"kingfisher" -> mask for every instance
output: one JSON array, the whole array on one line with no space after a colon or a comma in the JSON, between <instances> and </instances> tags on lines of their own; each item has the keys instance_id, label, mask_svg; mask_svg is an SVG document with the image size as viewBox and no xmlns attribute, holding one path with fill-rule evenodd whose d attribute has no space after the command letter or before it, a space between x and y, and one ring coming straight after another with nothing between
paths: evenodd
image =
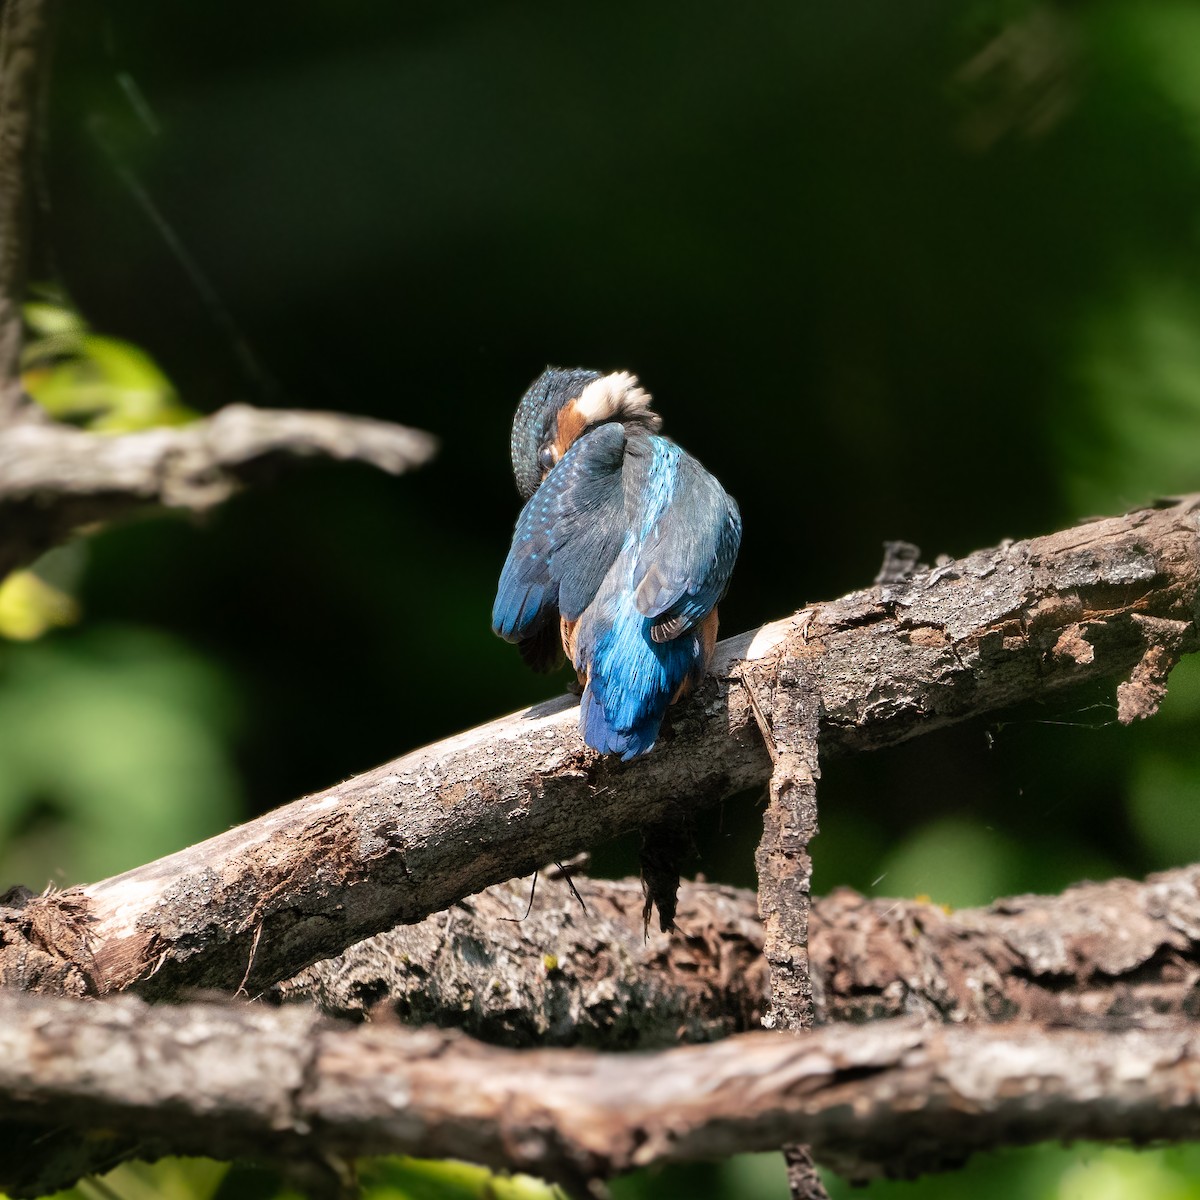
<instances>
[{"instance_id":1,"label":"kingfisher","mask_svg":"<svg viewBox=\"0 0 1200 1200\"><path fill-rule=\"evenodd\" d=\"M579 725L584 742L597 751L629 761L652 750L668 707L689 693L703 677L713 656L718 626L717 606L725 593L740 544L742 527L738 505L696 459L660 433L662 418L651 408L652 398L632 373L549 367L531 384L518 405L511 436L511 458L518 490L525 501L499 581L492 617L494 632L517 645L527 663L537 670L552 670L566 654L582 686Z\"/></svg>"}]
</instances>

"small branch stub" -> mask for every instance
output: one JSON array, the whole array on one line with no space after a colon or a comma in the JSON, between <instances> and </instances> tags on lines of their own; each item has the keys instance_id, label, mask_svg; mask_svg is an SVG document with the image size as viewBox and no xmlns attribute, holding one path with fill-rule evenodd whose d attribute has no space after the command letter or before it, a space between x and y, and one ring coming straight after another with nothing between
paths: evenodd
<instances>
[{"instance_id":1,"label":"small branch stub","mask_svg":"<svg viewBox=\"0 0 1200 1200\"><path fill-rule=\"evenodd\" d=\"M1166 693L1168 676L1178 662L1190 628L1187 622L1156 617L1135 613L1131 619L1143 632L1146 644L1145 651L1128 680L1117 687L1118 721L1125 725L1155 715Z\"/></svg>"}]
</instances>

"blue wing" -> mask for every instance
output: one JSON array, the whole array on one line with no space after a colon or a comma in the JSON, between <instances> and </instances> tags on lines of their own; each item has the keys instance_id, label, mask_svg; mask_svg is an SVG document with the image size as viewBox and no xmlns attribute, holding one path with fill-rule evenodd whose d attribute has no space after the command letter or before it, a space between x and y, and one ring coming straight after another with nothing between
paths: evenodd
<instances>
[{"instance_id":1,"label":"blue wing","mask_svg":"<svg viewBox=\"0 0 1200 1200\"><path fill-rule=\"evenodd\" d=\"M624 536L621 474L626 442L623 426L609 422L588 432L573 445L544 480L522 510L500 579L492 616L493 630L505 640L522 644L538 638L559 612L569 620L576 620L594 597L617 555Z\"/></svg>"},{"instance_id":2,"label":"blue wing","mask_svg":"<svg viewBox=\"0 0 1200 1200\"><path fill-rule=\"evenodd\" d=\"M736 503L725 492L718 481L688 454L678 452L669 499L641 543L633 577L637 610L653 621L650 632L654 642L668 642L695 628L714 609L726 590L740 544L742 528L741 517Z\"/></svg>"}]
</instances>

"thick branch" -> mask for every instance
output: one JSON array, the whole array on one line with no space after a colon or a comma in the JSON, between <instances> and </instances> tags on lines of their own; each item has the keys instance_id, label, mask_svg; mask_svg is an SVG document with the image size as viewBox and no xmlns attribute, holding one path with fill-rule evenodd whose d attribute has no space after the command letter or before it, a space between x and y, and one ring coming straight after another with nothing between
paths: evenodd
<instances>
[{"instance_id":1,"label":"thick branch","mask_svg":"<svg viewBox=\"0 0 1200 1200\"><path fill-rule=\"evenodd\" d=\"M825 1163L852 1179L919 1173L957 1164L975 1150L1064 1138L1164 1140L1200 1137L1200 1034L1192 1028L1108 1033L1015 1026L935 1026L907 1021L818 1029L802 1037L762 1032L655 1054L609 1055L567 1050L513 1051L486 1047L455 1034L384 1026L329 1027L307 1009L215 1003L149 1007L130 996L87 1006L69 1000L0 995L0 1114L51 1129L100 1129L138 1138L143 1156L172 1152L233 1156L406 1153L458 1157L498 1167L519 1168L570 1183L657 1163L716 1158L802 1140ZM9 1159L0 1185L19 1194L51 1183L44 1169Z\"/></svg>"},{"instance_id":2,"label":"thick branch","mask_svg":"<svg viewBox=\"0 0 1200 1200\"><path fill-rule=\"evenodd\" d=\"M1122 676L1141 663L1141 684L1164 675L1175 653L1193 649L1200 560L1195 498L984 552L895 584L880 585L720 644L711 679L674 719L673 729L651 755L630 765L596 757L578 739L574 701L563 698L434 744L184 851L70 895L86 912L92 957L77 964L95 990L109 993L137 982L149 992L168 993L188 983L255 992L386 927L423 918L492 883L527 873L677 810L709 804L767 780L770 765L739 678L749 661L800 657L820 702L822 753L872 748L1086 680ZM1174 622L1178 627L1172 653L1134 617Z\"/></svg>"},{"instance_id":3,"label":"thick branch","mask_svg":"<svg viewBox=\"0 0 1200 1200\"><path fill-rule=\"evenodd\" d=\"M542 881L529 920L516 922L528 898L524 883L503 884L414 926L398 928L314 966L277 990L285 998L310 998L329 1012L361 1018L369 1010L380 1021L390 1006L407 1021L446 1024L506 1045L577 1044L614 1049L665 1047L683 1041L708 1041L756 1026L767 1002L766 972L754 893L691 883L681 889L677 933L642 938L640 883L577 880L589 908L585 918L563 880ZM1011 1019L1108 1030L1193 1020L1200 973L1200 870L1199 865L1154 876L1140 884L1125 880L1076 887L1057 897L1018 897L949 915L935 905L863 898L845 889L812 904L810 948L817 1021L861 1022L909 1012L955 1023ZM151 1155L148 1145L89 1138L86 1158L71 1126L50 1137L42 1126L8 1127L0 1139L33 1187L35 1162L46 1191L129 1154ZM0 1148L0 1181L13 1175ZM33 939L56 935L43 924Z\"/></svg>"},{"instance_id":4,"label":"thick branch","mask_svg":"<svg viewBox=\"0 0 1200 1200\"><path fill-rule=\"evenodd\" d=\"M308 969L276 990L284 998L308 997L333 1016L360 1016L378 1005L391 1006L404 1020L459 1027L485 1040L511 1046L583 1044L607 1049L665 1047L679 1041L704 1041L755 1028L766 1006L767 978L755 893L716 885L685 884L680 892L676 934L643 936L638 882L577 879L590 913L585 919L563 881L544 881L527 920L517 923L529 895L523 882L500 885L427 920L376 936ZM948 913L936 905L905 900L868 899L846 888L813 900L808 940L816 1024L865 1022L907 1015L957 1023L1015 1020L1100 1028L1196 1018L1200 983L1200 864L1154 875L1140 883L1124 879L1072 887L1060 896L1020 896L998 900L988 907Z\"/></svg>"},{"instance_id":5,"label":"thick branch","mask_svg":"<svg viewBox=\"0 0 1200 1200\"><path fill-rule=\"evenodd\" d=\"M35 160L49 58L54 5L50 0L2 0L0 7L0 426L11 420L24 403L19 374L19 360L23 336L22 306L26 283Z\"/></svg>"},{"instance_id":6,"label":"thick branch","mask_svg":"<svg viewBox=\"0 0 1200 1200\"><path fill-rule=\"evenodd\" d=\"M314 964L272 991L278 999L309 999L329 1015L355 1017L389 1008L406 1023L458 1027L488 1042L510 1046L580 1045L608 1049L648 1049L713 1040L757 1027L764 1012L767 972L753 893L715 885L685 884L680 890L675 933L644 932L640 882L575 879L588 908L585 915L563 879L541 879L528 918L520 920L529 900L529 881L508 881L413 925L401 926L348 948L341 956Z\"/></svg>"},{"instance_id":7,"label":"thick branch","mask_svg":"<svg viewBox=\"0 0 1200 1200\"><path fill-rule=\"evenodd\" d=\"M1150 1023L1158 1019L1195 1020L1200 983L1200 865L1149 876L1143 883L1124 879L1073 886L1058 896L1018 896L996 901L990 907L947 913L935 904L864 898L844 888L821 900L814 911L810 943L816 1005L821 1020L860 1022L904 1014L952 1022L1022 1020L1101 1028Z\"/></svg>"},{"instance_id":8,"label":"thick branch","mask_svg":"<svg viewBox=\"0 0 1200 1200\"><path fill-rule=\"evenodd\" d=\"M364 462L396 475L420 465L432 456L436 442L427 434L391 423L331 413L261 409L235 404L188 426L154 429L121 436L98 435L50 423L21 423L0 431L0 577L84 525L118 516L136 507L155 506L201 512L227 499L244 484L292 459L317 456Z\"/></svg>"}]
</instances>

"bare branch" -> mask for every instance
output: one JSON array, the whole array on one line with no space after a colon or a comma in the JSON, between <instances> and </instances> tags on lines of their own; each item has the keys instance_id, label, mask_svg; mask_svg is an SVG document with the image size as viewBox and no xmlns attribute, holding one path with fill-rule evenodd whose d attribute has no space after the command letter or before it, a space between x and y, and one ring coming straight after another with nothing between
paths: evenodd
<instances>
[{"instance_id":1,"label":"bare branch","mask_svg":"<svg viewBox=\"0 0 1200 1200\"><path fill-rule=\"evenodd\" d=\"M310 967L275 990L281 998L308 998L332 1015L359 1017L381 1005L390 1007L405 1020L455 1026L486 1040L511 1046L583 1044L607 1049L664 1047L682 1041L706 1041L757 1027L768 995L755 893L706 883L682 885L676 934L642 937L639 883L579 879L592 916L583 921L563 883L544 883L529 919L516 924L527 897L524 882L501 884L442 914L380 934ZM957 1023L1017 1020L1106 1029L1167 1019L1195 1019L1200 981L1200 868L1199 864L1151 876L1142 883L1124 879L1075 886L1058 896L1017 896L998 900L988 907L948 913L939 906L910 900L867 898L846 888L812 901L809 946L816 1024L865 1022L907 1015Z\"/></svg>"},{"instance_id":2,"label":"bare branch","mask_svg":"<svg viewBox=\"0 0 1200 1200\"><path fill-rule=\"evenodd\" d=\"M578 739L575 701L563 698L429 746L158 862L84 889L96 959L90 971L97 990L108 993L140 980L165 993L185 982L231 989L243 978L258 925L264 927L247 986L251 994L375 932L440 911L464 895L571 855L679 809L695 809L765 782L770 765L739 678L749 662L796 655L821 702L821 754L867 749L1087 680L1123 675L1151 652L1136 614L1186 623L1176 649L1192 649L1200 563L1194 497L1160 511L1144 511L976 554L905 581L854 594L720 644L711 679L680 713L654 753L630 765L599 758Z\"/></svg>"},{"instance_id":3,"label":"bare branch","mask_svg":"<svg viewBox=\"0 0 1200 1200\"><path fill-rule=\"evenodd\" d=\"M716 885L686 884L680 889L675 934L643 933L641 885L638 880L612 881L576 878L589 910L584 918L563 880L542 879L529 918L519 921L528 900L528 880L507 881L413 925L401 926L351 947L338 957L318 962L272 990L277 999L309 999L330 1015L356 1017L389 1009L407 1023L458 1027L491 1043L511 1046L580 1045L608 1049L650 1049L713 1040L757 1027L764 1012L767 974L754 893Z\"/></svg>"},{"instance_id":4,"label":"bare branch","mask_svg":"<svg viewBox=\"0 0 1200 1200\"><path fill-rule=\"evenodd\" d=\"M329 1012L381 1019L389 1006L408 1021L447 1024L510 1046L582 1044L613 1049L664 1047L681 1040L706 1041L755 1027L766 1005L767 977L753 892L693 883L681 889L677 934L642 938L640 882L580 881L591 915L584 921L564 881L546 880L530 919L515 923L528 898L523 881L500 885L447 912L372 939L280 986L280 997L313 999ZM863 898L845 889L813 903L810 948L817 1020L863 1022L905 1012L956 1023L992 1022L1004 1018L1105 1031L1193 1019L1200 972L1200 865L1154 876L1142 883L1121 880L1072 888L1059 897L1018 897L949 915L935 905ZM53 1135L36 1125L0 1130L0 1181L44 1170L44 1190L54 1190L77 1172L104 1169L122 1157L152 1155L148 1143L88 1138L86 1157L71 1125ZM34 937L63 936L42 924Z\"/></svg>"},{"instance_id":5,"label":"bare branch","mask_svg":"<svg viewBox=\"0 0 1200 1200\"><path fill-rule=\"evenodd\" d=\"M1019 896L998 900L986 908L947 913L937 905L863 897L841 888L816 904L809 938L815 997L820 1020L860 1022L907 1014L951 1022L1022 1020L1101 1028L1152 1022L1157 1019L1195 1020L1200 982L1200 866L1189 866L1134 881L1123 879L1075 885L1058 896Z\"/></svg>"},{"instance_id":6,"label":"bare branch","mask_svg":"<svg viewBox=\"0 0 1200 1200\"><path fill-rule=\"evenodd\" d=\"M205 419L182 427L158 428L120 436L95 434L52 423L19 423L0 430L0 577L82 526L121 515L136 507L153 506L202 512L226 500L243 485L293 459L315 456L364 462L396 475L429 461L436 444L430 435L392 423L332 413L261 409L234 404Z\"/></svg>"},{"instance_id":7,"label":"bare branch","mask_svg":"<svg viewBox=\"0 0 1200 1200\"><path fill-rule=\"evenodd\" d=\"M763 1023L766 1027L799 1030L813 1025L812 993L807 952L812 866L808 845L817 832L817 800L819 717L817 694L808 681L803 661L789 655L775 660L770 677L759 664L745 678L751 705L773 762L763 834L756 852L759 909L764 927L764 951L771 970L771 1001Z\"/></svg>"},{"instance_id":8,"label":"bare branch","mask_svg":"<svg viewBox=\"0 0 1200 1200\"><path fill-rule=\"evenodd\" d=\"M773 764L762 836L756 854L759 910L764 924L764 953L770 967L770 1000L763 1025L798 1032L812 1027L814 1018L808 949L812 864L808 846L818 831L817 780L819 776L819 712L817 696L808 681L804 660L786 654L774 662L769 676L761 664L744 676L748 697ZM796 1144L783 1147L791 1200L828 1200L828 1195L816 1167L809 1147Z\"/></svg>"},{"instance_id":9,"label":"bare branch","mask_svg":"<svg viewBox=\"0 0 1200 1200\"><path fill-rule=\"evenodd\" d=\"M50 53L50 44L55 6L51 0L4 0L0 6L0 426L12 419L25 403L19 376L19 360L23 337L22 305L25 292L35 160Z\"/></svg>"},{"instance_id":10,"label":"bare branch","mask_svg":"<svg viewBox=\"0 0 1200 1200\"><path fill-rule=\"evenodd\" d=\"M272 1009L238 1003L149 1006L130 996L92 1005L53 998L0 995L0 1114L49 1131L98 1128L138 1140L140 1157L170 1152L240 1155L411 1153L521 1169L571 1184L657 1163L708 1159L802 1141L827 1165L854 1180L921 1173L958 1164L973 1151L1064 1138L1169 1140L1200 1137L1200 1034L1192 1027L1107 1033L1022 1026L942 1026L903 1021L823 1028L802 1035L750 1033L709 1045L632 1056L563 1050L519 1051L491 1048L452 1033L379 1026L327 1026L307 1008ZM10 1158L0 1185L17 1195L51 1182L49 1166Z\"/></svg>"},{"instance_id":11,"label":"bare branch","mask_svg":"<svg viewBox=\"0 0 1200 1200\"><path fill-rule=\"evenodd\" d=\"M92 958L77 964L95 990L104 994L137 983L148 992L166 995L188 983L234 990L244 978L250 995L384 928L421 918L499 880L524 875L678 809L696 809L766 781L770 766L739 679L748 663L789 654L802 659L821 706L821 754L867 749L1087 680L1123 675L1162 644L1148 643L1138 615L1185 623L1173 653L1193 649L1200 559L1194 498L970 556L905 581L861 592L720 644L711 677L652 754L630 765L599 758L579 741L575 702L565 697L429 746L181 852L72 894L86 911Z\"/></svg>"}]
</instances>

